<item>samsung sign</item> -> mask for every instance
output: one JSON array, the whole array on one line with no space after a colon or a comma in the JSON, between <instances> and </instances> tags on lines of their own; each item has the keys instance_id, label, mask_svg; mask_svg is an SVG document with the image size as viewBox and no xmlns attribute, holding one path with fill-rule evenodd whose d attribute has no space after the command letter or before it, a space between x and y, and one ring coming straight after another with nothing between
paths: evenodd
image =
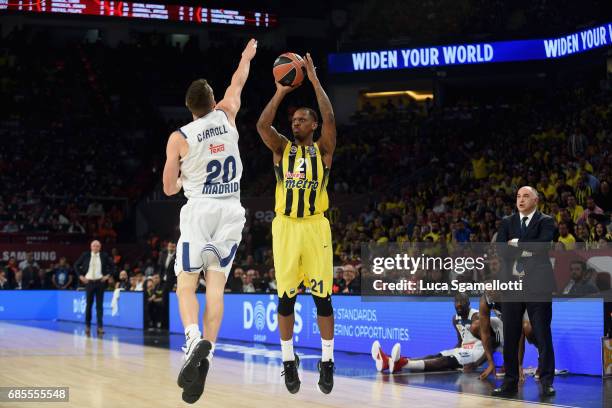
<instances>
[{"instance_id":1,"label":"samsung sign","mask_svg":"<svg viewBox=\"0 0 612 408\"><path fill-rule=\"evenodd\" d=\"M362 72L377 70L407 69L440 66L533 60L554 59L612 45L612 23L603 25L567 35L551 39L546 39L453 45L399 49L330 54L328 59L330 73Z\"/></svg>"}]
</instances>

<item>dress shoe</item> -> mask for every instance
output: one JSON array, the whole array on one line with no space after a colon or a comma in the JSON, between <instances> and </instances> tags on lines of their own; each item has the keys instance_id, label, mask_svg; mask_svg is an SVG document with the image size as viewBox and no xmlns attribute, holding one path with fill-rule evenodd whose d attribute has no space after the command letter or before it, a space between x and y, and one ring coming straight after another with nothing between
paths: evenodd
<instances>
[{"instance_id":1,"label":"dress shoe","mask_svg":"<svg viewBox=\"0 0 612 408\"><path fill-rule=\"evenodd\" d=\"M542 396L547 397L551 397L555 395L556 393L556 389L555 391L554 387L549 385L550 386L542 386Z\"/></svg>"},{"instance_id":2,"label":"dress shoe","mask_svg":"<svg viewBox=\"0 0 612 408\"><path fill-rule=\"evenodd\" d=\"M105 333L102 327L98 327L97 330L97 334L99 335L103 335Z\"/></svg>"},{"instance_id":3,"label":"dress shoe","mask_svg":"<svg viewBox=\"0 0 612 408\"><path fill-rule=\"evenodd\" d=\"M492 396L503 397L510 397L515 396L518 392L518 387L515 383L514 385L508 384L504 384L500 387L494 389L491 394Z\"/></svg>"}]
</instances>

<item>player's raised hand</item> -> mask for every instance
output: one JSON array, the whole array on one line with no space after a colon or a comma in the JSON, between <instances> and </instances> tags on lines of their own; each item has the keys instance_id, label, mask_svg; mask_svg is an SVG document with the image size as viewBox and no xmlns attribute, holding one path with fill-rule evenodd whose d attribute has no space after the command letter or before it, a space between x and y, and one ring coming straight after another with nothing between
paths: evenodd
<instances>
[{"instance_id":1,"label":"player's raised hand","mask_svg":"<svg viewBox=\"0 0 612 408\"><path fill-rule=\"evenodd\" d=\"M318 80L316 72L316 68L313 61L311 56L310 53L306 53L304 60L306 71L308 79L312 82Z\"/></svg>"},{"instance_id":2,"label":"player's raised hand","mask_svg":"<svg viewBox=\"0 0 612 408\"><path fill-rule=\"evenodd\" d=\"M247 44L243 52L242 53L242 57L248 59L249 61L253 59L256 53L257 49L257 40L256 40L252 38Z\"/></svg>"},{"instance_id":3,"label":"player's raised hand","mask_svg":"<svg viewBox=\"0 0 612 408\"><path fill-rule=\"evenodd\" d=\"M294 87L283 85L278 82L275 82L276 87L277 91L278 94L285 95L289 93L298 88L301 84L298 85Z\"/></svg>"}]
</instances>

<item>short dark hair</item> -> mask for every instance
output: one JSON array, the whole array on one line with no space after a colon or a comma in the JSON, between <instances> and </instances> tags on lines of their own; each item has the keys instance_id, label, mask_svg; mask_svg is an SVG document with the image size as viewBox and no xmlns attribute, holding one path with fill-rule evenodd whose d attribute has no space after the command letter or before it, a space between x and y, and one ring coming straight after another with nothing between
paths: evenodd
<instances>
[{"instance_id":1,"label":"short dark hair","mask_svg":"<svg viewBox=\"0 0 612 408\"><path fill-rule=\"evenodd\" d=\"M455 302L459 302L462 304L468 304L470 303L469 296L464 292L459 292L454 295Z\"/></svg>"},{"instance_id":2,"label":"short dark hair","mask_svg":"<svg viewBox=\"0 0 612 408\"><path fill-rule=\"evenodd\" d=\"M587 270L587 266L585 262L580 260L575 260L570 263L570 266L573 265L577 264L578 265L581 267L582 272L586 272Z\"/></svg>"},{"instance_id":3,"label":"short dark hair","mask_svg":"<svg viewBox=\"0 0 612 408\"><path fill-rule=\"evenodd\" d=\"M318 115L314 109L307 107L301 107L296 110L302 110L307 111L312 118L313 118L314 122L318 123L319 121Z\"/></svg>"},{"instance_id":4,"label":"short dark hair","mask_svg":"<svg viewBox=\"0 0 612 408\"><path fill-rule=\"evenodd\" d=\"M199 117L203 116L211 111L214 105L214 96L213 91L206 79L198 79L193 81L187 90L185 100L186 105L192 114Z\"/></svg>"}]
</instances>

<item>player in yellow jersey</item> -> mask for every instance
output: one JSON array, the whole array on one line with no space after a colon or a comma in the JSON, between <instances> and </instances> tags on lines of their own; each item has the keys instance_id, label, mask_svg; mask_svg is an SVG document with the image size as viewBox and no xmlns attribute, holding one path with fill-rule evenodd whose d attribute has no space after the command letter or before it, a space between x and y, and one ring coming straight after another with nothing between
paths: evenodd
<instances>
[{"instance_id":1,"label":"player in yellow jersey","mask_svg":"<svg viewBox=\"0 0 612 408\"><path fill-rule=\"evenodd\" d=\"M317 113L312 108L298 108L292 118L292 132L295 140L290 141L272 126L278 107L284 98L293 88L276 84L277 90L258 120L257 129L263 141L272 152L277 182L276 187L276 216L272 224L274 263L279 297L278 314L285 383L290 393L299 392L300 382L297 370L299 361L293 350L294 306L299 285L303 283L310 288L317 308L317 319L322 341L322 356L319 366L320 375L318 385L320 391L327 394L332 391L334 366L333 349L334 321L331 298L333 275L331 231L329 221L322 215L328 208L327 184L336 142L336 130L334 114L330 101L320 83L310 54L306 54L304 59L308 78L313 85L322 119L320 125ZM321 136L314 143L314 133L321 126Z\"/></svg>"}]
</instances>

